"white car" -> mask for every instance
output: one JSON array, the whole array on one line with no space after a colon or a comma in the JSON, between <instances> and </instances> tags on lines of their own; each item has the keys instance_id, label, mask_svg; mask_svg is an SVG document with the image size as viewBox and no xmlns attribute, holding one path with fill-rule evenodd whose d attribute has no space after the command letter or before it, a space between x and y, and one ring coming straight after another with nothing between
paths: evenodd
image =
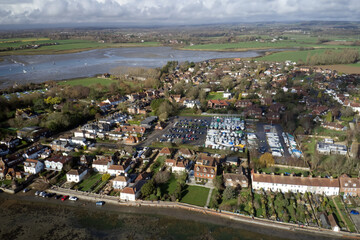
<instances>
[{"instance_id":1,"label":"white car","mask_svg":"<svg viewBox=\"0 0 360 240\"><path fill-rule=\"evenodd\" d=\"M71 196L70 195L69 200L73 201L77 201L78 199L78 198L74 196Z\"/></svg>"}]
</instances>

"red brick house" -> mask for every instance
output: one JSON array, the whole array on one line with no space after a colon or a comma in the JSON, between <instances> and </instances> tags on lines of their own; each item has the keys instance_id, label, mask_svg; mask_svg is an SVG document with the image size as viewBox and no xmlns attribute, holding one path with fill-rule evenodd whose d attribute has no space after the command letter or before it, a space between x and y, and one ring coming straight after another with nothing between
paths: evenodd
<instances>
[{"instance_id":1,"label":"red brick house","mask_svg":"<svg viewBox=\"0 0 360 240\"><path fill-rule=\"evenodd\" d=\"M246 117L249 117L258 119L262 117L262 109L259 107L255 105L245 108L244 113Z\"/></svg>"},{"instance_id":2,"label":"red brick house","mask_svg":"<svg viewBox=\"0 0 360 240\"><path fill-rule=\"evenodd\" d=\"M235 107L238 108L243 108L248 107L253 105L252 101L249 99L242 99L244 100L240 100L235 103Z\"/></svg>"},{"instance_id":3,"label":"red brick house","mask_svg":"<svg viewBox=\"0 0 360 240\"><path fill-rule=\"evenodd\" d=\"M208 108L215 109L223 109L229 107L229 105L230 105L228 101L222 100L209 100L208 103Z\"/></svg>"}]
</instances>

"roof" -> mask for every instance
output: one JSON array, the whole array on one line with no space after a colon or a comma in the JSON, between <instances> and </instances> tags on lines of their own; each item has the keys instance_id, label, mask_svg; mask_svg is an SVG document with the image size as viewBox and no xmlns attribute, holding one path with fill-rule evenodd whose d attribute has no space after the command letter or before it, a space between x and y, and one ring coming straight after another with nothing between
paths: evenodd
<instances>
[{"instance_id":1,"label":"roof","mask_svg":"<svg viewBox=\"0 0 360 240\"><path fill-rule=\"evenodd\" d=\"M340 187L341 188L360 188L360 179L358 178L351 178L345 174L339 177ZM355 187L354 185L355 183Z\"/></svg>"},{"instance_id":2,"label":"roof","mask_svg":"<svg viewBox=\"0 0 360 240\"><path fill-rule=\"evenodd\" d=\"M72 161L72 157L70 156L66 156L56 155L58 156L54 156L46 160L46 161L55 162L59 162L64 164L65 163L70 161L71 159Z\"/></svg>"},{"instance_id":3,"label":"roof","mask_svg":"<svg viewBox=\"0 0 360 240\"><path fill-rule=\"evenodd\" d=\"M190 150L185 148L181 148L180 150L179 148L179 153L183 155L192 155L192 154Z\"/></svg>"},{"instance_id":4,"label":"roof","mask_svg":"<svg viewBox=\"0 0 360 240\"><path fill-rule=\"evenodd\" d=\"M109 170L124 170L124 167L121 165L110 165L108 169Z\"/></svg>"},{"instance_id":5,"label":"roof","mask_svg":"<svg viewBox=\"0 0 360 240\"><path fill-rule=\"evenodd\" d=\"M166 147L162 148L162 150L160 152L160 154L171 154L171 150L167 147Z\"/></svg>"},{"instance_id":6,"label":"roof","mask_svg":"<svg viewBox=\"0 0 360 240\"><path fill-rule=\"evenodd\" d=\"M223 177L225 181L229 180L233 182L239 182L244 181L248 182L248 180L246 176L242 174L230 173L225 173L223 176Z\"/></svg>"},{"instance_id":7,"label":"roof","mask_svg":"<svg viewBox=\"0 0 360 240\"><path fill-rule=\"evenodd\" d=\"M272 175L268 174L252 173L252 178L253 182L264 182L277 184L298 185L306 186L321 187L339 187L339 180L337 179L314 177L304 177L290 176Z\"/></svg>"},{"instance_id":8,"label":"roof","mask_svg":"<svg viewBox=\"0 0 360 240\"><path fill-rule=\"evenodd\" d=\"M108 165L109 161L107 160L97 160L93 161L92 165Z\"/></svg>"},{"instance_id":9,"label":"roof","mask_svg":"<svg viewBox=\"0 0 360 240\"><path fill-rule=\"evenodd\" d=\"M333 214L329 214L331 215L328 215L328 219L330 224L332 228L337 227L339 226L337 224L335 218Z\"/></svg>"},{"instance_id":10,"label":"roof","mask_svg":"<svg viewBox=\"0 0 360 240\"><path fill-rule=\"evenodd\" d=\"M121 192L121 193L128 194L135 194L135 189L131 187L125 187Z\"/></svg>"},{"instance_id":11,"label":"roof","mask_svg":"<svg viewBox=\"0 0 360 240\"><path fill-rule=\"evenodd\" d=\"M119 176L115 177L116 178L112 181L126 182L128 181L128 178L124 176Z\"/></svg>"},{"instance_id":12,"label":"roof","mask_svg":"<svg viewBox=\"0 0 360 240\"><path fill-rule=\"evenodd\" d=\"M78 175L82 174L85 170L86 169L72 169L66 174L73 175Z\"/></svg>"},{"instance_id":13,"label":"roof","mask_svg":"<svg viewBox=\"0 0 360 240\"><path fill-rule=\"evenodd\" d=\"M35 163L39 162L37 161L39 160L32 159L28 159L24 162Z\"/></svg>"},{"instance_id":14,"label":"roof","mask_svg":"<svg viewBox=\"0 0 360 240\"><path fill-rule=\"evenodd\" d=\"M217 168L212 166L207 166L195 164L194 171L194 172L198 172L211 173L216 174L216 172ZM214 170L214 172L211 172L211 170Z\"/></svg>"}]
</instances>

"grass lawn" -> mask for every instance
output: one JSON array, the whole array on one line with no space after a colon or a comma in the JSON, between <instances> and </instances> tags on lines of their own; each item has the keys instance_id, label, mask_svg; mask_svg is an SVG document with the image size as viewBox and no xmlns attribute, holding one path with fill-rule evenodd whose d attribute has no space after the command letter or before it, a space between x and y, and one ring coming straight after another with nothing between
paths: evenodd
<instances>
[{"instance_id":1,"label":"grass lawn","mask_svg":"<svg viewBox=\"0 0 360 240\"><path fill-rule=\"evenodd\" d=\"M11 185L11 180L3 180L1 181L0 182L0 186L4 184L8 186Z\"/></svg>"},{"instance_id":2,"label":"grass lawn","mask_svg":"<svg viewBox=\"0 0 360 240\"><path fill-rule=\"evenodd\" d=\"M173 193L175 191L177 184L177 182L174 174L172 174L170 179L167 182L160 185L161 192L164 196L164 194L169 194L169 195Z\"/></svg>"},{"instance_id":3,"label":"grass lawn","mask_svg":"<svg viewBox=\"0 0 360 240\"><path fill-rule=\"evenodd\" d=\"M117 83L117 80L98 78L94 77L90 77L88 78L82 78L71 80L61 81L57 84L62 85L66 85L75 86L79 85L88 87L92 85L99 84L103 85L104 86L108 86L113 83Z\"/></svg>"},{"instance_id":4,"label":"grass lawn","mask_svg":"<svg viewBox=\"0 0 360 240\"><path fill-rule=\"evenodd\" d=\"M209 191L209 189L207 188L196 186L192 186L186 185L186 186L182 193L182 197L180 202L186 203L203 207L206 203Z\"/></svg>"},{"instance_id":5,"label":"grass lawn","mask_svg":"<svg viewBox=\"0 0 360 240\"><path fill-rule=\"evenodd\" d=\"M28 39L6 39L6 41L0 41L0 49L4 49L10 47L18 47L22 45L31 44L58 43L58 45L43 46L37 49L29 49L9 51L5 51L0 53L0 55L19 55L48 54L71 53L78 52L86 50L104 48L132 47L147 47L160 46L160 43L156 42L132 43L102 43L95 41L67 39L69 40L60 40L38 39Z\"/></svg>"},{"instance_id":6,"label":"grass lawn","mask_svg":"<svg viewBox=\"0 0 360 240\"><path fill-rule=\"evenodd\" d=\"M154 173L158 172L161 167L165 164L166 156L158 156L155 162L151 165L151 169L153 173Z\"/></svg>"},{"instance_id":7,"label":"grass lawn","mask_svg":"<svg viewBox=\"0 0 360 240\"><path fill-rule=\"evenodd\" d=\"M347 213L345 209L345 207L342 202L339 196L334 197L334 199L336 203L345 221L347 226L348 226L350 231L352 232L356 232L356 231L355 227Z\"/></svg>"},{"instance_id":8,"label":"grass lawn","mask_svg":"<svg viewBox=\"0 0 360 240\"><path fill-rule=\"evenodd\" d=\"M339 131L328 129L326 129L322 127L318 127L314 129L314 132L319 135L323 136L338 137L343 137L347 135L348 134L344 131Z\"/></svg>"},{"instance_id":9,"label":"grass lawn","mask_svg":"<svg viewBox=\"0 0 360 240\"><path fill-rule=\"evenodd\" d=\"M220 100L224 99L223 97L223 93L211 92L207 95L206 100Z\"/></svg>"},{"instance_id":10,"label":"grass lawn","mask_svg":"<svg viewBox=\"0 0 360 240\"><path fill-rule=\"evenodd\" d=\"M79 185L79 189L82 191L89 191L92 186L99 180L101 179L102 175L98 173L93 173L91 176L83 180Z\"/></svg>"}]
</instances>

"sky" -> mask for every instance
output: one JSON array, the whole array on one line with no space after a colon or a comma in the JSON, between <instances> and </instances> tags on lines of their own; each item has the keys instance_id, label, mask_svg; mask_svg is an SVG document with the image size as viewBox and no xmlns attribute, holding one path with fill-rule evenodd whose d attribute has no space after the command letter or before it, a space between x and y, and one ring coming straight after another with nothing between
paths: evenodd
<instances>
[{"instance_id":1,"label":"sky","mask_svg":"<svg viewBox=\"0 0 360 240\"><path fill-rule=\"evenodd\" d=\"M360 0L0 0L0 26L13 25L58 24L92 24L97 25L101 23L141 25L171 25L175 24L184 25L215 23L258 22L275 21L279 22L290 21L307 21L311 20L332 21L360 21Z\"/></svg>"}]
</instances>

